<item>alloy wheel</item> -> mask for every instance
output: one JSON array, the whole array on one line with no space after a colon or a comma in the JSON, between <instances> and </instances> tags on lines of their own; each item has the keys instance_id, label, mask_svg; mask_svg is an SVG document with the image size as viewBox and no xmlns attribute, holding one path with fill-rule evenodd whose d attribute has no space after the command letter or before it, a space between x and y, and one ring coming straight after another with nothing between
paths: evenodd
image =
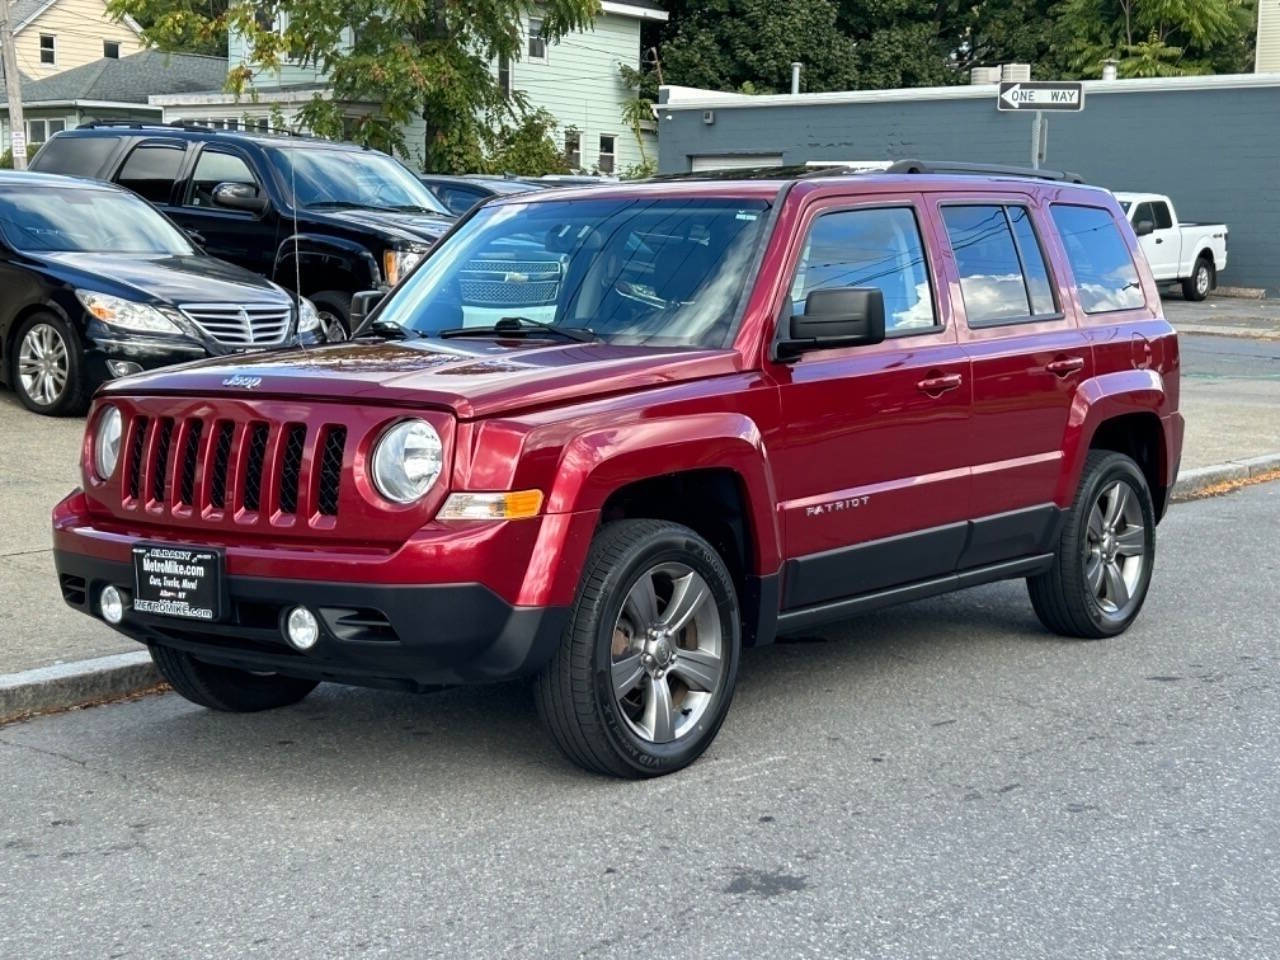
<instances>
[{"instance_id":1,"label":"alloy wheel","mask_svg":"<svg viewBox=\"0 0 1280 960\"><path fill-rule=\"evenodd\" d=\"M1095 501L1089 515L1085 539L1084 572L1086 582L1104 615L1112 619L1122 619L1140 598L1137 593L1147 561L1147 539L1140 499L1126 481L1118 480L1105 487Z\"/></svg>"},{"instance_id":2,"label":"alloy wheel","mask_svg":"<svg viewBox=\"0 0 1280 960\"><path fill-rule=\"evenodd\" d=\"M1208 268L1202 264L1196 272L1196 288L1198 293L1202 296L1208 293L1210 285L1210 274Z\"/></svg>"},{"instance_id":3,"label":"alloy wheel","mask_svg":"<svg viewBox=\"0 0 1280 960\"><path fill-rule=\"evenodd\" d=\"M692 731L721 692L726 666L720 615L712 591L701 575L680 562L658 564L644 572L629 590L615 624L611 644L611 678L613 693L624 719L631 731L647 742L663 744L675 741Z\"/></svg>"},{"instance_id":4,"label":"alloy wheel","mask_svg":"<svg viewBox=\"0 0 1280 960\"><path fill-rule=\"evenodd\" d=\"M322 329L325 331L326 340L330 343L343 342L348 339L347 331L340 318L335 314L325 310L319 310L318 315Z\"/></svg>"},{"instance_id":5,"label":"alloy wheel","mask_svg":"<svg viewBox=\"0 0 1280 960\"><path fill-rule=\"evenodd\" d=\"M27 331L19 347L17 362L19 380L23 390L34 402L43 406L51 406L57 402L66 389L69 375L69 357L66 343L61 333L52 325L38 322Z\"/></svg>"}]
</instances>

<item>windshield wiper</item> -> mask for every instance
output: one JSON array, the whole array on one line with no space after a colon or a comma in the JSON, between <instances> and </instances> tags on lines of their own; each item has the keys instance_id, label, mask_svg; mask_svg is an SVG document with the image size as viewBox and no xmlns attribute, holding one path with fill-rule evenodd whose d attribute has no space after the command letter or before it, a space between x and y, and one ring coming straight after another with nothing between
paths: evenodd
<instances>
[{"instance_id":1,"label":"windshield wiper","mask_svg":"<svg viewBox=\"0 0 1280 960\"><path fill-rule=\"evenodd\" d=\"M376 319L369 323L360 333L361 338L368 335L379 336L385 339L407 339L411 337L419 339L425 338L429 335L416 329L403 326L390 320Z\"/></svg>"},{"instance_id":2,"label":"windshield wiper","mask_svg":"<svg viewBox=\"0 0 1280 960\"><path fill-rule=\"evenodd\" d=\"M562 327L547 323L536 322L525 317L514 316L501 318L494 326L482 326L453 328L440 331L437 336L443 339L459 337L524 337L552 336L575 342L597 342L601 339L589 330Z\"/></svg>"}]
</instances>

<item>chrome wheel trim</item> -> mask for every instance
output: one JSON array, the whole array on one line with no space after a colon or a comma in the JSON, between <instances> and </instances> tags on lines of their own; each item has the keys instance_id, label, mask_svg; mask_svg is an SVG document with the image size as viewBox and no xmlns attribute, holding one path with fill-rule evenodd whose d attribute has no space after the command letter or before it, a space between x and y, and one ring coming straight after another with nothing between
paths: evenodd
<instances>
[{"instance_id":1,"label":"chrome wheel trim","mask_svg":"<svg viewBox=\"0 0 1280 960\"><path fill-rule=\"evenodd\" d=\"M1137 492L1125 480L1117 480L1105 487L1097 497L1089 513L1086 531L1083 564L1086 584L1104 615L1111 619L1123 619L1139 598L1137 594L1147 563L1147 553L1145 520Z\"/></svg>"},{"instance_id":2,"label":"chrome wheel trim","mask_svg":"<svg viewBox=\"0 0 1280 960\"><path fill-rule=\"evenodd\" d=\"M1198 269L1196 275L1196 289L1199 294L1204 295L1209 291L1210 283L1210 276L1208 266L1201 265Z\"/></svg>"},{"instance_id":3,"label":"chrome wheel trim","mask_svg":"<svg viewBox=\"0 0 1280 960\"><path fill-rule=\"evenodd\" d=\"M726 665L723 633L717 603L704 577L685 564L669 562L649 567L630 587L614 626L610 646L611 687L616 705L628 728L645 742L660 744L673 742L692 732L722 691Z\"/></svg>"},{"instance_id":4,"label":"chrome wheel trim","mask_svg":"<svg viewBox=\"0 0 1280 960\"><path fill-rule=\"evenodd\" d=\"M337 314L322 309L317 311L321 327L325 334L327 342L345 342L348 338L347 331L340 318Z\"/></svg>"},{"instance_id":5,"label":"chrome wheel trim","mask_svg":"<svg viewBox=\"0 0 1280 960\"><path fill-rule=\"evenodd\" d=\"M67 346L60 332L48 323L37 323L27 331L19 347L17 361L18 377L23 390L33 401L42 406L51 406L56 403L66 389L69 375L69 355Z\"/></svg>"}]
</instances>

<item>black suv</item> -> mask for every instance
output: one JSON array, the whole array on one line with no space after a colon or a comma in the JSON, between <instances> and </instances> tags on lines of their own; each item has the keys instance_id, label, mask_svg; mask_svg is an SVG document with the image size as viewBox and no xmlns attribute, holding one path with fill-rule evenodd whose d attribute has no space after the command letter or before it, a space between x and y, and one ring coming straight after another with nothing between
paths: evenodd
<instances>
[{"instance_id":1,"label":"black suv","mask_svg":"<svg viewBox=\"0 0 1280 960\"><path fill-rule=\"evenodd\" d=\"M352 145L299 136L216 130L204 127L111 123L97 123L57 134L46 143L30 164L33 171L74 175L108 181L130 189L156 205L212 255L247 268L311 299L331 340L348 332L352 295L361 290L392 287L452 224L451 215L408 169L386 154Z\"/></svg>"}]
</instances>

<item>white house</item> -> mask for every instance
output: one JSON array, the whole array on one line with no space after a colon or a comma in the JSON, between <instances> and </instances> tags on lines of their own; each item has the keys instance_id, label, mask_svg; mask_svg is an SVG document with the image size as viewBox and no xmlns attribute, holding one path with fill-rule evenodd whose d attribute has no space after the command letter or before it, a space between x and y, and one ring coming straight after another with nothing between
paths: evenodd
<instances>
[{"instance_id":1,"label":"white house","mask_svg":"<svg viewBox=\"0 0 1280 960\"><path fill-rule=\"evenodd\" d=\"M512 63L495 63L492 68L501 83L524 94L531 109L545 108L559 121L557 134L576 169L621 173L648 160L656 165L656 127L646 127L638 139L622 118L623 106L635 94L622 84L620 65L638 66L641 58L641 27L644 21L666 21L667 13L653 0L605 1L592 29L568 35L557 43L548 43L539 36L541 21L535 16L525 17L522 58ZM218 90L203 93L154 96L149 102L162 108L165 122L181 120L224 126L266 127L273 117L292 127L298 110L312 98L330 96L324 74L316 68L289 64L274 72L261 71L255 76L254 91L240 97ZM404 130L410 164L421 167L424 130L420 122ZM250 52L242 35L229 38L229 67L247 65ZM379 110L378 103L347 103L345 110L352 119Z\"/></svg>"},{"instance_id":2,"label":"white house","mask_svg":"<svg viewBox=\"0 0 1280 960\"><path fill-rule=\"evenodd\" d=\"M1280 72L1280 0L1259 0L1258 9L1258 21L1256 43L1256 72L1263 73Z\"/></svg>"}]
</instances>

